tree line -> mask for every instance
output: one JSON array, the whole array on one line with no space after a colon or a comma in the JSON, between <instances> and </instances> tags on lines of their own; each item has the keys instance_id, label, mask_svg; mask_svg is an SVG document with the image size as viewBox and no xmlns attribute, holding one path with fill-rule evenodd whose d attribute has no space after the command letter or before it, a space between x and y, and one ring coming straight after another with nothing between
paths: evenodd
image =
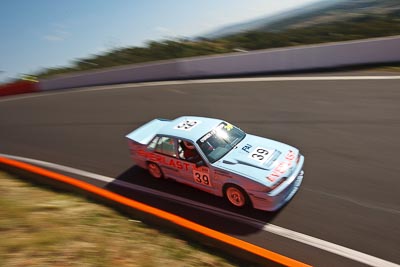
<instances>
[{"instance_id":1,"label":"tree line","mask_svg":"<svg viewBox=\"0 0 400 267\"><path fill-rule=\"evenodd\" d=\"M278 32L264 31L250 31L214 39L199 38L195 40L185 39L180 39L155 41L151 41L142 47L129 47L119 48L100 55L95 55L85 58L75 60L70 66L44 69L34 75L40 78L45 78L60 74L79 71L97 69L129 64L181 58L224 53L283 47L330 42L343 41L396 35L400 35L400 10L396 10L391 13L383 15L376 14L357 17L344 21L324 23L300 28L290 28Z\"/></svg>"}]
</instances>

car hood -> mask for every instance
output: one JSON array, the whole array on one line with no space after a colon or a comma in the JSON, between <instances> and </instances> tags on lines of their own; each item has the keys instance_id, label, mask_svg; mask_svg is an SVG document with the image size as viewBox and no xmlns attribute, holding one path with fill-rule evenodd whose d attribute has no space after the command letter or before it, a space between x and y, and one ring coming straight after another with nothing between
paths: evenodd
<instances>
[{"instance_id":1,"label":"car hood","mask_svg":"<svg viewBox=\"0 0 400 267\"><path fill-rule=\"evenodd\" d=\"M248 134L240 143L221 159L214 163L215 166L228 171L244 176L264 185L271 187L278 183L284 177L290 176L291 172L295 169L299 155L298 149L283 143L269 139Z\"/></svg>"}]
</instances>

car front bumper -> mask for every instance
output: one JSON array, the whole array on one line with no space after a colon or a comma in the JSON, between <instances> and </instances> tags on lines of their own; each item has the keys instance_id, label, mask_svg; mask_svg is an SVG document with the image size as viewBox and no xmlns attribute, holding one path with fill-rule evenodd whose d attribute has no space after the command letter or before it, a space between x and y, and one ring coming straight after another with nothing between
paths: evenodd
<instances>
[{"instance_id":1,"label":"car front bumper","mask_svg":"<svg viewBox=\"0 0 400 267\"><path fill-rule=\"evenodd\" d=\"M304 175L303 167L304 163L304 156L301 156L298 163L292 175L284 182L280 186L268 193L262 192L248 192L254 208L262 210L271 211L275 211L280 208L290 200L295 194L298 190L302 182Z\"/></svg>"}]
</instances>

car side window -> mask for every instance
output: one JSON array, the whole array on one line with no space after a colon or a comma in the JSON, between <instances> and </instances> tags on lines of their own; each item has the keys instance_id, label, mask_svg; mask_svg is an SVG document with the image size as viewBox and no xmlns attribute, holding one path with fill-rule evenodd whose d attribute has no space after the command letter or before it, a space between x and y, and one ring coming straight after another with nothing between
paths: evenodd
<instances>
[{"instance_id":1,"label":"car side window","mask_svg":"<svg viewBox=\"0 0 400 267\"><path fill-rule=\"evenodd\" d=\"M182 140L178 140L179 147L178 147L180 159L188 161L194 163L200 160L201 160L201 158L195 147L195 145L191 142Z\"/></svg>"},{"instance_id":2,"label":"car side window","mask_svg":"<svg viewBox=\"0 0 400 267\"><path fill-rule=\"evenodd\" d=\"M147 147L149 150L154 150L156 146L159 139L159 137L157 136L153 138L153 139Z\"/></svg>"},{"instance_id":3,"label":"car side window","mask_svg":"<svg viewBox=\"0 0 400 267\"><path fill-rule=\"evenodd\" d=\"M155 144L154 151L159 153L174 157L176 157L176 145L175 139L168 137L159 137L158 140L155 141ZM150 147L151 143L149 146Z\"/></svg>"}]
</instances>

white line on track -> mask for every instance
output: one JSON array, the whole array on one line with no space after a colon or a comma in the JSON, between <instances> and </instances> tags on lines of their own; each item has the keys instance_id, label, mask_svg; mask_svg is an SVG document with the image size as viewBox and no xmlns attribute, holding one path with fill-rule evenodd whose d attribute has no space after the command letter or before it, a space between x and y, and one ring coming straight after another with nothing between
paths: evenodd
<instances>
[{"instance_id":1,"label":"white line on track","mask_svg":"<svg viewBox=\"0 0 400 267\"><path fill-rule=\"evenodd\" d=\"M113 178L89 172L66 166L34 159L0 153L0 157L5 157L60 171L66 172L109 183L113 183L118 185L124 187L150 194L190 206L194 206L200 209L205 210L214 214L227 217L242 223L249 224L264 231L306 244L332 253L370 266L379 267L400 267L400 265L345 247L323 240L294 231L274 225L231 212L183 198L156 190L129 183L124 181L120 181Z\"/></svg>"},{"instance_id":2,"label":"white line on track","mask_svg":"<svg viewBox=\"0 0 400 267\"><path fill-rule=\"evenodd\" d=\"M382 75L378 76L308 76L276 77L259 77L237 78L206 79L190 80L165 81L153 82L130 83L124 84L104 85L87 87L73 88L74 90L61 89L63 90L57 92L57 89L46 91L41 91L36 93L25 95L20 95L4 97L0 102L5 102L17 100L47 96L62 94L76 93L84 91L90 92L91 91L99 91L115 89L120 89L145 87L177 85L194 84L205 84L228 83L258 82L269 82L292 81L337 81L360 80L400 80L400 76L392 75L384 76Z\"/></svg>"}]
</instances>

